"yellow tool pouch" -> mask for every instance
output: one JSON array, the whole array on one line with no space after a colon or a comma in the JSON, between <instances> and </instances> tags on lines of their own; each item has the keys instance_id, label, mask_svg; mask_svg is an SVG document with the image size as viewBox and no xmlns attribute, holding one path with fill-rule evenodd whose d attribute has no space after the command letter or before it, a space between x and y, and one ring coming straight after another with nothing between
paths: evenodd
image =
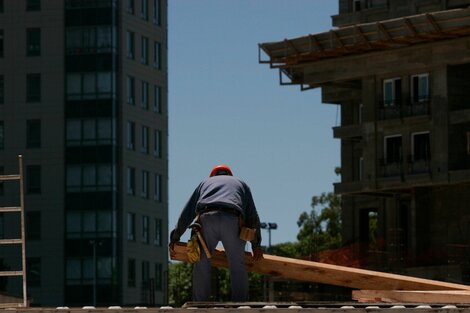
<instances>
[{"instance_id":1,"label":"yellow tool pouch","mask_svg":"<svg viewBox=\"0 0 470 313\"><path fill-rule=\"evenodd\" d=\"M188 258L188 262L192 264L198 261L199 261L201 253L200 248L199 242L196 234L193 234L187 244L186 253Z\"/></svg>"}]
</instances>

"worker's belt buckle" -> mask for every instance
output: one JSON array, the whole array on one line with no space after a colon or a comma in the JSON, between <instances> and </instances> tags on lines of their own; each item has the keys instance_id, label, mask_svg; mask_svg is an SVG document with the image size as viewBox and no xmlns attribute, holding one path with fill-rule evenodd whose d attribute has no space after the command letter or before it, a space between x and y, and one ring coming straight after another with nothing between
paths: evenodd
<instances>
[{"instance_id":1,"label":"worker's belt buckle","mask_svg":"<svg viewBox=\"0 0 470 313\"><path fill-rule=\"evenodd\" d=\"M256 231L256 229L254 228L250 228L243 226L242 226L240 230L240 233L239 238L242 240L247 241L251 241L255 239Z\"/></svg>"}]
</instances>

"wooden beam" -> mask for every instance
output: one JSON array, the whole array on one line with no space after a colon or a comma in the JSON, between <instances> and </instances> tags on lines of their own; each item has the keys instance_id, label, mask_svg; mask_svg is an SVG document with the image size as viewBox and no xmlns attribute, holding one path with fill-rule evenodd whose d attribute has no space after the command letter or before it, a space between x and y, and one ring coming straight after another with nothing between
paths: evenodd
<instances>
[{"instance_id":1,"label":"wooden beam","mask_svg":"<svg viewBox=\"0 0 470 313\"><path fill-rule=\"evenodd\" d=\"M385 290L354 290L351 297L359 302L376 302L399 303L435 303L458 304L470 304L470 291L466 290L458 291L455 290L451 291L447 290L435 291L419 291Z\"/></svg>"},{"instance_id":2,"label":"wooden beam","mask_svg":"<svg viewBox=\"0 0 470 313\"><path fill-rule=\"evenodd\" d=\"M256 272L282 278L313 282L347 287L359 289L374 290L470 290L470 286L400 275L334 265L265 254L263 260L254 263L251 258L251 254L247 253L245 259L247 271ZM218 267L227 267L228 263L224 252L220 250L216 250L212 256L212 265ZM177 243L175 246L176 255L175 260L183 261L187 261L186 250L186 243Z\"/></svg>"}]
</instances>

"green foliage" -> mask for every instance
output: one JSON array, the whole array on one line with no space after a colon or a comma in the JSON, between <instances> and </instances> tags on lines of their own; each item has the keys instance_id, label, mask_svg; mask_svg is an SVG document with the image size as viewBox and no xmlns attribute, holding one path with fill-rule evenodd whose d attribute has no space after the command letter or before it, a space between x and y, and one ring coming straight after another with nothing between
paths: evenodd
<instances>
[{"instance_id":1,"label":"green foliage","mask_svg":"<svg viewBox=\"0 0 470 313\"><path fill-rule=\"evenodd\" d=\"M185 263L171 263L169 266L169 305L176 306L180 306L186 302L191 300L192 276L192 265Z\"/></svg>"},{"instance_id":2,"label":"green foliage","mask_svg":"<svg viewBox=\"0 0 470 313\"><path fill-rule=\"evenodd\" d=\"M312 209L309 213L303 212L300 216L297 223L300 229L298 235L300 254L304 256L315 256L318 252L329 249L339 248L341 245L341 197L331 192L329 193L322 193L321 195L312 197L312 201L311 205Z\"/></svg>"}]
</instances>

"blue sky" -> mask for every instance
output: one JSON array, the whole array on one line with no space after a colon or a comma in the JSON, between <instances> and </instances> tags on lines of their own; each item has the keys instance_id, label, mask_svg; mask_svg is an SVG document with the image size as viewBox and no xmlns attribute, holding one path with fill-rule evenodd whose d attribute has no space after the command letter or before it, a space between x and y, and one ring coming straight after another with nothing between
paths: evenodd
<instances>
[{"instance_id":1,"label":"blue sky","mask_svg":"<svg viewBox=\"0 0 470 313\"><path fill-rule=\"evenodd\" d=\"M333 183L340 179L334 173L334 168L340 165L340 141L333 138L332 128L339 123L339 113L337 105L321 104L321 91L317 89L301 92L299 86L280 86L278 72L267 65L258 63L258 43L276 41L331 30L331 16L338 13L338 1L332 0L169 0L169 215L170 231L174 226L182 208L199 182L207 176L214 165L224 163L230 165L235 175L247 182L251 189L262 222L276 222L279 228L271 232L273 244L296 240L298 229L296 222L300 214L311 209L310 202L313 195L333 190ZM264 245L269 241L267 231L262 230Z\"/></svg>"}]
</instances>

